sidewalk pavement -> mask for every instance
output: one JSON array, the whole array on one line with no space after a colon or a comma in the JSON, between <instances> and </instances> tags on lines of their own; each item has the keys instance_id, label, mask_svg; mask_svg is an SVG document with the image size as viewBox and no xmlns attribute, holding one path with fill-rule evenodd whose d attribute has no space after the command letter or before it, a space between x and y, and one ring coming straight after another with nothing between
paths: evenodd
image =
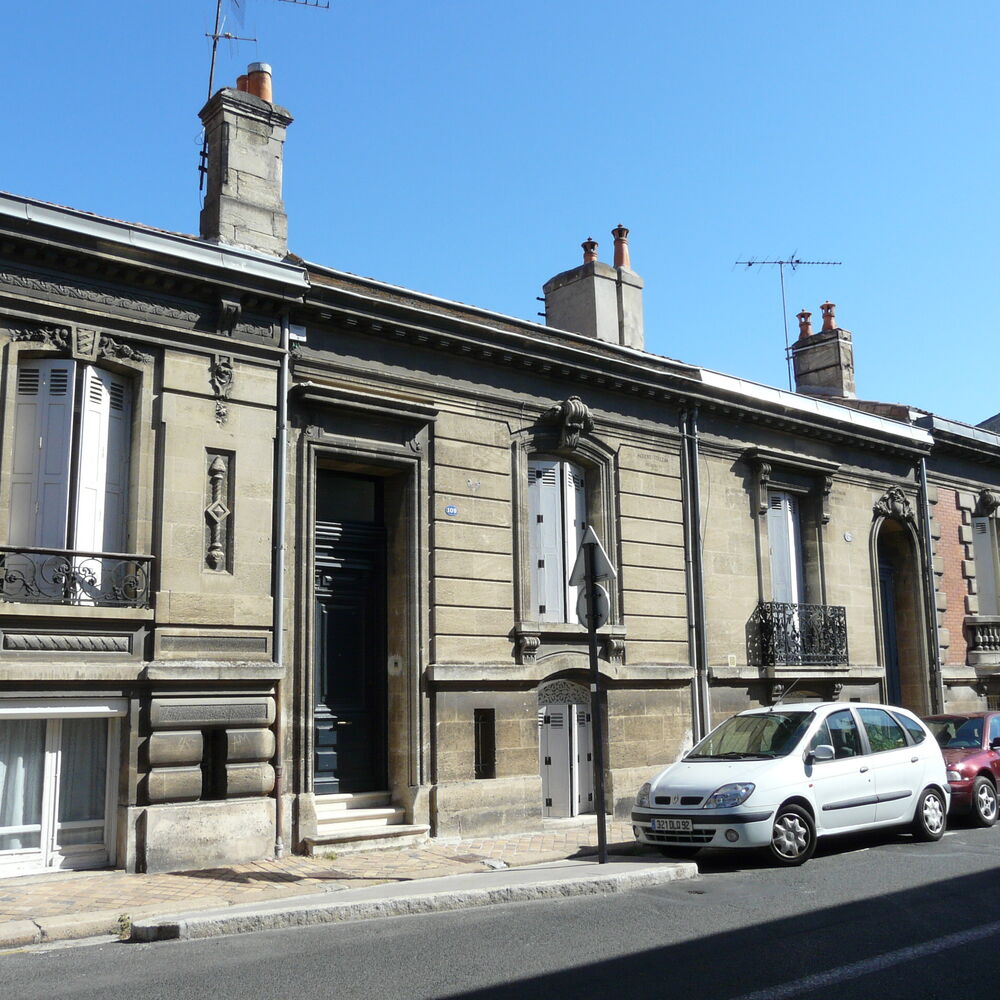
<instances>
[{"instance_id":1,"label":"sidewalk pavement","mask_svg":"<svg viewBox=\"0 0 1000 1000\"><path fill-rule=\"evenodd\" d=\"M309 858L298 856L215 869L148 875L111 871L53 873L0 880L0 949L108 935L135 940L201 936L245 930L420 912L527 899L612 891L696 876L697 866L660 860L657 854L637 853L629 824L613 822L608 825L609 852L615 864L596 865L596 824L555 822L536 832L505 837L462 840L434 839L421 846ZM576 859L562 866L550 863Z\"/></svg>"}]
</instances>

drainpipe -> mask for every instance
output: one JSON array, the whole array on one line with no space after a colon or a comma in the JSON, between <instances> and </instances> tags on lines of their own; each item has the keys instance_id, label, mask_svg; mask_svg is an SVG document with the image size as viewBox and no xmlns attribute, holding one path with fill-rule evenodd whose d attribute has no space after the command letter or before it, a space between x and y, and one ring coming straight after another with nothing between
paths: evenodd
<instances>
[{"instance_id":1,"label":"drainpipe","mask_svg":"<svg viewBox=\"0 0 1000 1000\"><path fill-rule=\"evenodd\" d=\"M945 711L943 675L937 626L936 590L933 563L933 542L931 534L929 492L927 479L926 456L921 456L919 464L920 518L925 556L925 599L931 671L931 688L932 712L939 713Z\"/></svg>"},{"instance_id":2,"label":"drainpipe","mask_svg":"<svg viewBox=\"0 0 1000 1000\"><path fill-rule=\"evenodd\" d=\"M684 478L682 494L684 506L685 572L689 629L689 647L692 651L695 670L693 693L694 737L696 742L711 730L710 699L708 680L706 619L704 591L704 574L701 543L700 480L697 416L698 410L697 406L683 412L681 420L683 442Z\"/></svg>"},{"instance_id":3,"label":"drainpipe","mask_svg":"<svg viewBox=\"0 0 1000 1000\"><path fill-rule=\"evenodd\" d=\"M289 349L290 327L289 315L286 310L281 319L281 360L278 379L276 452L274 466L274 511L272 548L273 552L274 580L272 659L279 667L283 667L284 647L284 610L285 540L288 414L288 391L290 375L290 360ZM285 849L282 833L284 826L284 761L283 678L279 677L275 685L276 715L276 749L274 759L275 787L275 836L274 853L276 858L284 857Z\"/></svg>"}]
</instances>

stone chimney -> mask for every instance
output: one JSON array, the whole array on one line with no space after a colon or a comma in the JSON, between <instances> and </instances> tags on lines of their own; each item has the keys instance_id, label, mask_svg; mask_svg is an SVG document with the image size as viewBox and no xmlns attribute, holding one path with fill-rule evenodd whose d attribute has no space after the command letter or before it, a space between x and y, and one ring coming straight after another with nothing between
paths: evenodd
<instances>
[{"instance_id":1,"label":"stone chimney","mask_svg":"<svg viewBox=\"0 0 1000 1000\"><path fill-rule=\"evenodd\" d=\"M820 333L812 332L811 314L804 310L798 314L800 333L798 340L791 347L796 388L797 392L819 397L856 399L853 353L852 333L836 325L834 304L828 301L821 305L823 319Z\"/></svg>"},{"instance_id":2,"label":"stone chimney","mask_svg":"<svg viewBox=\"0 0 1000 1000\"><path fill-rule=\"evenodd\" d=\"M581 334L610 343L642 350L644 345L642 298L643 280L631 269L628 245L629 230L620 225L611 232L614 239L614 267L600 262L597 255L598 244L590 238L581 245L584 251L583 263L579 266L556 275L543 286L546 322L548 326Z\"/></svg>"},{"instance_id":3,"label":"stone chimney","mask_svg":"<svg viewBox=\"0 0 1000 1000\"><path fill-rule=\"evenodd\" d=\"M283 150L287 126L293 121L287 110L272 103L271 67L264 63L252 63L245 76L239 76L237 89L225 88L217 92L199 113L205 129L207 149L207 188L200 220L201 237L206 240L251 250L281 258L287 254L287 220L281 195Z\"/></svg>"}]
</instances>

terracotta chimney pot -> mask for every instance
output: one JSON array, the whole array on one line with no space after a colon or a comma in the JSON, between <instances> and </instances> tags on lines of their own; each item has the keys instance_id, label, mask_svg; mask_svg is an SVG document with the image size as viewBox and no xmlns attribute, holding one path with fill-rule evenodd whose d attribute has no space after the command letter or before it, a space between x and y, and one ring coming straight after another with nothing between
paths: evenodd
<instances>
[{"instance_id":1,"label":"terracotta chimney pot","mask_svg":"<svg viewBox=\"0 0 1000 1000\"><path fill-rule=\"evenodd\" d=\"M249 92L269 103L273 103L272 82L272 72L270 64L258 62L248 65L248 88Z\"/></svg>"},{"instance_id":2,"label":"terracotta chimney pot","mask_svg":"<svg viewBox=\"0 0 1000 1000\"><path fill-rule=\"evenodd\" d=\"M804 309L797 314L797 318L800 332L799 339L803 339L812 335L813 331L811 321L811 313Z\"/></svg>"},{"instance_id":3,"label":"terracotta chimney pot","mask_svg":"<svg viewBox=\"0 0 1000 1000\"><path fill-rule=\"evenodd\" d=\"M237 77L236 90L244 92L248 92L248 76L245 74Z\"/></svg>"},{"instance_id":4,"label":"terracotta chimney pot","mask_svg":"<svg viewBox=\"0 0 1000 1000\"><path fill-rule=\"evenodd\" d=\"M581 245L584 252L583 259L584 264L596 262L598 259L597 249L599 245L592 237L588 237Z\"/></svg>"},{"instance_id":5,"label":"terracotta chimney pot","mask_svg":"<svg viewBox=\"0 0 1000 1000\"><path fill-rule=\"evenodd\" d=\"M827 301L821 305L823 317L822 331L825 332L836 329L835 311L836 307L834 303Z\"/></svg>"},{"instance_id":6,"label":"terracotta chimney pot","mask_svg":"<svg viewBox=\"0 0 1000 1000\"><path fill-rule=\"evenodd\" d=\"M618 227L611 231L614 238L614 266L617 268L631 269L628 241L629 230L619 223Z\"/></svg>"}]
</instances>

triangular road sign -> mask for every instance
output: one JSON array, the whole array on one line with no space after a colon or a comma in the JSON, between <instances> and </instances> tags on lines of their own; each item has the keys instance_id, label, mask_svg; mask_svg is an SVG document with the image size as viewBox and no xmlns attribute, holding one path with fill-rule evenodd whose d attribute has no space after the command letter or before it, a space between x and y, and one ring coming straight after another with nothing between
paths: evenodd
<instances>
[{"instance_id":1,"label":"triangular road sign","mask_svg":"<svg viewBox=\"0 0 1000 1000\"><path fill-rule=\"evenodd\" d=\"M589 545L594 545L594 580L613 579L617 578L617 572L610 560L592 526L588 526L577 555L569 580L570 586L580 586L586 583L586 561L585 548Z\"/></svg>"}]
</instances>

